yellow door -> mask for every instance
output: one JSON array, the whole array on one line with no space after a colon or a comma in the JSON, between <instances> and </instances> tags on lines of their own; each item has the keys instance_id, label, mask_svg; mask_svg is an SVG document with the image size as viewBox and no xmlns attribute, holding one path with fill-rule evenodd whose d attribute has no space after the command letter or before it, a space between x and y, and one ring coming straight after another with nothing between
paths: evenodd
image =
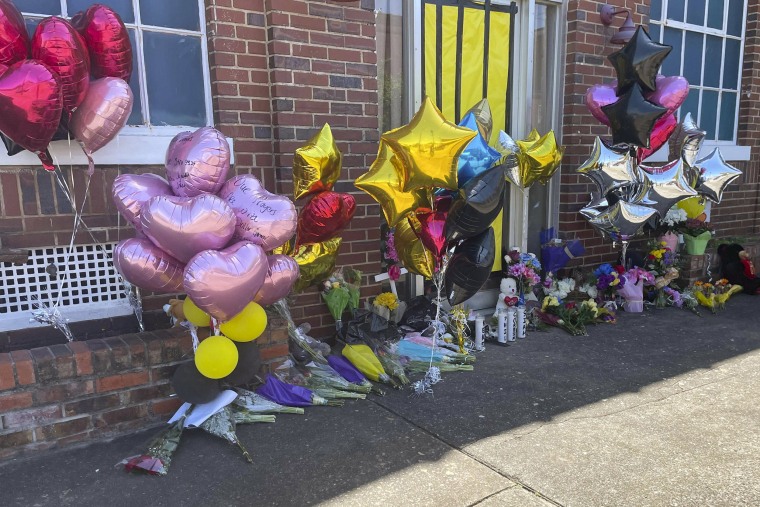
<instances>
[{"instance_id":1,"label":"yellow door","mask_svg":"<svg viewBox=\"0 0 760 507\"><path fill-rule=\"evenodd\" d=\"M423 0L422 19L422 39L425 47L422 56L422 75L423 94L432 98L448 120L458 123L465 112L483 98L487 98L492 112L494 127L490 144L495 143L500 129L509 132L511 73L514 13L518 10L515 3L508 5L496 3L490 0L479 1L467 0ZM496 251L502 253L503 211L492 225L496 236ZM503 253L496 256L493 271L501 270Z\"/></svg>"}]
</instances>

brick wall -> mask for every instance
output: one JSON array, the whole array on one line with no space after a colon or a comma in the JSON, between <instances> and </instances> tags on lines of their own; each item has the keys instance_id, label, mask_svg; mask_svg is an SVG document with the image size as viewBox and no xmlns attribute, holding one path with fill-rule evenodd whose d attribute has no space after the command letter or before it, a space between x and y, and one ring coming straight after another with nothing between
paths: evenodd
<instances>
[{"instance_id":1,"label":"brick wall","mask_svg":"<svg viewBox=\"0 0 760 507\"><path fill-rule=\"evenodd\" d=\"M379 271L379 206L368 196L354 187L352 181L366 170L374 159L379 138L377 114L378 108L374 0L342 2L293 0L218 0L209 3L206 12L209 22L211 71L217 128L236 139L237 172L253 172L272 191L292 196L292 153L326 123L330 124L343 158L343 172L334 190L352 193L357 200L357 211L349 229L342 233L344 241L337 264L353 266L368 275ZM334 332L334 322L316 290L311 287L296 298L292 313L297 322L309 320L314 336L328 336ZM365 276L363 296L380 290ZM297 202L299 209L307 200Z\"/></svg>"},{"instance_id":2,"label":"brick wall","mask_svg":"<svg viewBox=\"0 0 760 507\"><path fill-rule=\"evenodd\" d=\"M293 0L207 0L206 16L209 45L209 61L215 126L235 141L236 173L254 173L269 190L292 196L292 153L326 122L330 124L344 157L343 171L335 190L353 193L357 201L357 213L344 238L338 265L351 265L370 275L379 269L379 207L367 195L354 189L352 181L374 161L378 138L374 0L344 2ZM0 168L0 248L27 248L68 244L73 216L69 204L55 184L53 176L37 167ZM133 236L134 231L119 219L110 197L110 185L120 172L163 172L163 167L97 167L83 216L100 241L115 241ZM310 320L316 336L328 336L335 326L317 292L312 288L296 298L293 313L295 320ZM73 168L73 186L81 203L85 186L85 168ZM146 295L144 302L145 311L158 311L169 297ZM364 295L379 291L365 277ZM77 242L90 243L90 238L80 233ZM56 337L57 330L37 330Z\"/></svg>"},{"instance_id":3,"label":"brick wall","mask_svg":"<svg viewBox=\"0 0 760 507\"><path fill-rule=\"evenodd\" d=\"M191 339L185 330L172 329L70 343L0 354L0 460L27 452L71 445L97 439L109 438L167 420L181 403L173 394L169 380L176 366L188 360L192 353ZM257 341L262 349L262 373L268 372L287 351L287 335L281 321L272 316L273 325Z\"/></svg>"},{"instance_id":4,"label":"brick wall","mask_svg":"<svg viewBox=\"0 0 760 507\"><path fill-rule=\"evenodd\" d=\"M578 265L591 265L615 259L617 254L609 241L602 238L578 212L589 200L589 193L596 188L588 179L576 173L576 168L587 159L595 136L610 136L609 129L593 118L584 104L584 95L589 86L614 79L614 72L606 57L620 47L608 42L623 20L623 16L618 16L611 27L603 27L598 14L601 5L608 4L631 10L634 24L649 24L649 0L617 0L611 1L569 0L568 17L563 144L567 147L562 169L559 226L561 232L584 240L587 255L574 262ZM760 111L757 106L760 90L760 36L757 17L760 8L756 2L750 2L744 63L743 82L740 106L739 144L753 146L753 157L751 163L735 163L745 173L724 195L723 202L712 207L712 220L719 236L758 234L760 230L760 221L756 218L760 188L758 184L758 168L760 161L757 145L760 138L760 128L756 121Z\"/></svg>"}]
</instances>

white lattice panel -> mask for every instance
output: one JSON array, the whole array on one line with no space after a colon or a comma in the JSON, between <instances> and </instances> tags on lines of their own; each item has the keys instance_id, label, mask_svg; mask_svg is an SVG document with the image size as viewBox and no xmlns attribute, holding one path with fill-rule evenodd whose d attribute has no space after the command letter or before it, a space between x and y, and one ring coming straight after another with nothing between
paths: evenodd
<instances>
[{"instance_id":1,"label":"white lattice panel","mask_svg":"<svg viewBox=\"0 0 760 507\"><path fill-rule=\"evenodd\" d=\"M51 306L57 302L64 316L72 322L128 314L132 311L125 296L118 276L110 259L115 244L109 243L101 247L97 245L77 245L67 257L67 247L50 247L31 250L28 263L19 266L8 263L0 263L0 332L38 326L29 321L36 300Z\"/></svg>"}]
</instances>

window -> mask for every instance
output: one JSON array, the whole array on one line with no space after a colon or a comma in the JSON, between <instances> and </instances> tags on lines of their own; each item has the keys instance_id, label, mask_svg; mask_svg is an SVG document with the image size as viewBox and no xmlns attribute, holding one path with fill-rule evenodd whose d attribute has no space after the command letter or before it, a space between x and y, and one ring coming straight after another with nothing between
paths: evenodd
<instances>
[{"instance_id":1,"label":"window","mask_svg":"<svg viewBox=\"0 0 760 507\"><path fill-rule=\"evenodd\" d=\"M209 124L212 116L208 73L203 0L100 0L120 15L128 29L133 48L133 73L130 83L134 96L134 108L128 124L132 126L149 126L156 127L179 126L201 127ZM93 4L95 0L15 0L15 4L25 16L30 35L43 17L54 15L69 18Z\"/></svg>"},{"instance_id":2,"label":"window","mask_svg":"<svg viewBox=\"0 0 760 507\"><path fill-rule=\"evenodd\" d=\"M679 117L690 111L707 133L707 139L715 144L725 144L732 145L736 144L745 25L746 2L742 0L651 0L650 34L652 39L673 46L673 50L662 65L663 75L683 75L690 82L690 93L680 109Z\"/></svg>"}]
</instances>

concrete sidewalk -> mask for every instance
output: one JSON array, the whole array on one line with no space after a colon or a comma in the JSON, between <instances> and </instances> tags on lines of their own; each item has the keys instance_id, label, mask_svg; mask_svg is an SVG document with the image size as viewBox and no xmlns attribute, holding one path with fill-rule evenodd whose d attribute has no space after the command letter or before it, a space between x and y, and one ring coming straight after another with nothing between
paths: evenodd
<instances>
[{"instance_id":1,"label":"concrete sidewalk","mask_svg":"<svg viewBox=\"0 0 760 507\"><path fill-rule=\"evenodd\" d=\"M760 298L739 295L717 316L670 309L621 315L617 325L591 327L589 337L572 337L557 330L534 334L508 348L490 347L479 356L474 373L446 374L432 396L417 398L405 391L347 404L344 408L321 407L308 409L306 416L279 416L276 424L239 426L238 435L254 456L255 464L247 465L237 449L205 433L186 431L167 478L129 475L113 466L122 458L142 451L155 430L97 445L0 464L0 505L183 505L294 505L529 506L554 505L601 506L719 506L760 505Z\"/></svg>"}]
</instances>

